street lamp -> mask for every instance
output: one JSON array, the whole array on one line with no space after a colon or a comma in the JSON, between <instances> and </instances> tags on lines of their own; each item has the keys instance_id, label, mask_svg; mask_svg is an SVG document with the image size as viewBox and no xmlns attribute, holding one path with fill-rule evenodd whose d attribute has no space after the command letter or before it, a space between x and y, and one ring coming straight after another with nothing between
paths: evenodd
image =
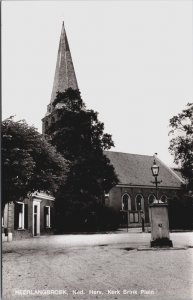
<instances>
[{"instance_id":1,"label":"street lamp","mask_svg":"<svg viewBox=\"0 0 193 300\"><path fill-rule=\"evenodd\" d=\"M159 174L159 166L156 165L156 162L154 158L153 166L151 168L153 176L157 177Z\"/></svg>"},{"instance_id":2,"label":"street lamp","mask_svg":"<svg viewBox=\"0 0 193 300\"><path fill-rule=\"evenodd\" d=\"M159 170L159 166L157 166L155 158L154 159L153 165L151 168L152 174L155 180L154 182L152 181L153 184L155 184L156 190L156 201L149 205L151 217L150 222L151 220L151 241L150 243L151 247L173 247L172 241L170 240L169 229L168 207L167 203L163 203L163 202L158 200L158 184L162 182L163 181L158 181Z\"/></svg>"},{"instance_id":3,"label":"street lamp","mask_svg":"<svg viewBox=\"0 0 193 300\"><path fill-rule=\"evenodd\" d=\"M153 166L151 167L152 175L154 176L155 180L154 182L152 181L153 184L155 184L156 188L156 199L158 202L159 204L158 195L158 184L162 182L163 181L158 181L157 178L159 174L159 165L158 167L154 158Z\"/></svg>"}]
</instances>

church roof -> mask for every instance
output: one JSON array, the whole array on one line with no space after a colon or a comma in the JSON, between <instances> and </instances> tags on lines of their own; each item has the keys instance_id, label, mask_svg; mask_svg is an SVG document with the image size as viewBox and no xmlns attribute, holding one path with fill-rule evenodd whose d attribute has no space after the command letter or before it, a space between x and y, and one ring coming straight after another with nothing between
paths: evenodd
<instances>
[{"instance_id":1,"label":"church roof","mask_svg":"<svg viewBox=\"0 0 193 300\"><path fill-rule=\"evenodd\" d=\"M159 172L158 181L163 181L158 185L161 187L165 187L180 188L182 184L182 179L174 172L155 156L142 155L125 153L109 151L105 151L105 155L109 158L111 163L114 167L119 180L119 184L125 185L138 186L156 186L151 182L155 180L152 175L151 168L153 164L155 158L156 163L159 167Z\"/></svg>"},{"instance_id":2,"label":"church roof","mask_svg":"<svg viewBox=\"0 0 193 300\"><path fill-rule=\"evenodd\" d=\"M180 169L178 168L172 168L173 171L183 180L184 180Z\"/></svg>"},{"instance_id":3,"label":"church roof","mask_svg":"<svg viewBox=\"0 0 193 300\"><path fill-rule=\"evenodd\" d=\"M51 96L51 103L55 100L57 92L63 92L67 89L70 88L74 89L78 89L78 86L76 77L72 60L71 54L67 37L63 21L59 45L57 60L54 79L53 88Z\"/></svg>"}]
</instances>

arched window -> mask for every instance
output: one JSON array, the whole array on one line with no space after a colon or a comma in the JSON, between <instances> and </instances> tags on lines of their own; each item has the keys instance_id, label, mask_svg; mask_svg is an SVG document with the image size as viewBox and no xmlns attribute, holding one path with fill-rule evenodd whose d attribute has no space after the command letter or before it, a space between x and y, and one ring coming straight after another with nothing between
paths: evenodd
<instances>
[{"instance_id":1,"label":"arched window","mask_svg":"<svg viewBox=\"0 0 193 300\"><path fill-rule=\"evenodd\" d=\"M139 211L143 210L144 212L144 199L142 195L140 194L138 194L135 199L136 209L138 211Z\"/></svg>"},{"instance_id":2,"label":"arched window","mask_svg":"<svg viewBox=\"0 0 193 300\"><path fill-rule=\"evenodd\" d=\"M122 210L131 210L131 200L130 196L126 193L122 196Z\"/></svg>"},{"instance_id":3,"label":"arched window","mask_svg":"<svg viewBox=\"0 0 193 300\"><path fill-rule=\"evenodd\" d=\"M161 199L162 202L166 203L167 201L167 196L166 195L162 195L160 199Z\"/></svg>"},{"instance_id":4,"label":"arched window","mask_svg":"<svg viewBox=\"0 0 193 300\"><path fill-rule=\"evenodd\" d=\"M156 200L156 198L154 194L150 194L148 197L148 203L151 204L155 201L153 200Z\"/></svg>"},{"instance_id":5,"label":"arched window","mask_svg":"<svg viewBox=\"0 0 193 300\"><path fill-rule=\"evenodd\" d=\"M53 116L51 119L52 124L53 123L55 123L55 118Z\"/></svg>"}]
</instances>

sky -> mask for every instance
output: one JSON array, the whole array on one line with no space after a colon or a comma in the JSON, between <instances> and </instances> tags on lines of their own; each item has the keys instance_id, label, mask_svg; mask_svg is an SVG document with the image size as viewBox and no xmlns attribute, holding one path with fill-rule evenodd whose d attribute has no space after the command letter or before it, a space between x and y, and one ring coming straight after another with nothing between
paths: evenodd
<instances>
[{"instance_id":1,"label":"sky","mask_svg":"<svg viewBox=\"0 0 193 300\"><path fill-rule=\"evenodd\" d=\"M6 118L12 115L16 115L16 120L25 119L29 125L33 125L41 132L41 120L45 115L47 105L50 101L62 23L64 21L79 87L83 99L88 109L93 109L99 113L97 118L105 124L105 132L111 134L116 147L111 150L116 151L139 154L152 155L156 152L161 160L170 166L173 166L173 159L168 150L170 137L168 135L170 118L182 111L188 102L193 102L193 31L192 4L191 0L107 1L3 1L1 26L2 30L2 119Z\"/></svg>"}]
</instances>

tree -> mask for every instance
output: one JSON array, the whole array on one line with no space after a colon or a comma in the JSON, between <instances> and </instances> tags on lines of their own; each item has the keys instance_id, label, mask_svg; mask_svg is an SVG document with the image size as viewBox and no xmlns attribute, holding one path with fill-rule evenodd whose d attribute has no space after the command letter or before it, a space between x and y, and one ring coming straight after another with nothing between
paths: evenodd
<instances>
[{"instance_id":1,"label":"tree","mask_svg":"<svg viewBox=\"0 0 193 300\"><path fill-rule=\"evenodd\" d=\"M188 190L193 190L193 103L188 103L186 108L182 112L170 119L170 127L173 129L169 133L172 137L169 148L170 152L174 155L174 162L180 166L181 172L183 176L186 180Z\"/></svg>"},{"instance_id":2,"label":"tree","mask_svg":"<svg viewBox=\"0 0 193 300\"><path fill-rule=\"evenodd\" d=\"M65 179L67 164L63 157L58 153L56 152L55 148L46 141L41 134L37 132L35 128L28 126L24 120L18 121L14 121L12 116L2 122L2 201L2 209L7 202L13 202L24 197L26 197L29 192L38 191L49 191L55 194L59 186Z\"/></svg>"},{"instance_id":3,"label":"tree","mask_svg":"<svg viewBox=\"0 0 193 300\"><path fill-rule=\"evenodd\" d=\"M87 110L78 90L74 90L70 89L63 93L58 93L53 105L61 108L57 110L58 115L57 119L52 124L48 130L48 134L51 138L51 142L64 157L66 159L70 161L70 166L66 182L59 191L56 199L62 219L64 212L68 214L79 214L86 215L91 211L95 212L101 204L105 193L109 192L112 187L118 183L118 180L113 167L110 163L109 159L105 156L104 151L110 149L114 144L112 140L111 135L104 133L104 124L99 122L97 113L92 110Z\"/></svg>"}]
</instances>

